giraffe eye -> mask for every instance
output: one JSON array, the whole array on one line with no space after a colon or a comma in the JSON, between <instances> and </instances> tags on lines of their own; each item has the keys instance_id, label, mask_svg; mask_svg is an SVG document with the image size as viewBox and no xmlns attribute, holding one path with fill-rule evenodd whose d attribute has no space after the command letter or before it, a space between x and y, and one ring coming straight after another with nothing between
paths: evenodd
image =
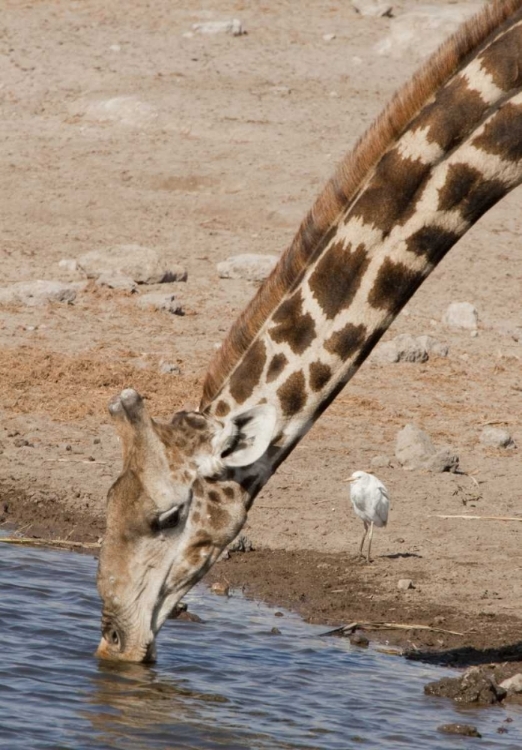
<instances>
[{"instance_id":1,"label":"giraffe eye","mask_svg":"<svg viewBox=\"0 0 522 750\"><path fill-rule=\"evenodd\" d=\"M175 506L167 511L158 515L154 520L153 524L153 531L162 531L175 528L179 523L183 506Z\"/></svg>"}]
</instances>

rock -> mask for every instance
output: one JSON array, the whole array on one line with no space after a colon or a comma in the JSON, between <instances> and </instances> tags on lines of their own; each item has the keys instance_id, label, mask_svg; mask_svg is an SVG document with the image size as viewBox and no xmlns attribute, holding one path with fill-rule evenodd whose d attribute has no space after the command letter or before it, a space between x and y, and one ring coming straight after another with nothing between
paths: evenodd
<instances>
[{"instance_id":1,"label":"rock","mask_svg":"<svg viewBox=\"0 0 522 750\"><path fill-rule=\"evenodd\" d=\"M210 586L210 591L216 595L227 596L229 595L229 587L226 583L220 582L215 582Z\"/></svg>"},{"instance_id":2,"label":"rock","mask_svg":"<svg viewBox=\"0 0 522 750\"><path fill-rule=\"evenodd\" d=\"M389 35L374 46L375 52L393 59L398 59L406 56L418 59L429 55L468 18L480 8L480 4L476 3L458 3L460 4L443 7L439 5L419 5L413 10L403 13L391 21Z\"/></svg>"},{"instance_id":3,"label":"rock","mask_svg":"<svg viewBox=\"0 0 522 750\"><path fill-rule=\"evenodd\" d=\"M411 470L425 467L426 462L436 454L436 450L428 434L412 424L408 424L397 433L395 455L400 464L406 469Z\"/></svg>"},{"instance_id":4,"label":"rock","mask_svg":"<svg viewBox=\"0 0 522 750\"><path fill-rule=\"evenodd\" d=\"M449 352L449 348L447 344L442 344L432 336L425 334L417 337L417 342L429 356L447 357Z\"/></svg>"},{"instance_id":5,"label":"rock","mask_svg":"<svg viewBox=\"0 0 522 750\"><path fill-rule=\"evenodd\" d=\"M137 300L138 306L143 309L151 309L168 312L172 314L183 316L185 314L181 304L177 302L174 294L165 294L161 292L153 292L138 296Z\"/></svg>"},{"instance_id":6,"label":"rock","mask_svg":"<svg viewBox=\"0 0 522 750\"><path fill-rule=\"evenodd\" d=\"M332 33L328 34L324 34L322 38L323 38L324 41L328 42L333 41L336 37L336 35Z\"/></svg>"},{"instance_id":7,"label":"rock","mask_svg":"<svg viewBox=\"0 0 522 750\"><path fill-rule=\"evenodd\" d=\"M500 687L512 694L515 693L522 693L522 674L518 673L500 683Z\"/></svg>"},{"instance_id":8,"label":"rock","mask_svg":"<svg viewBox=\"0 0 522 750\"><path fill-rule=\"evenodd\" d=\"M442 322L450 327L471 330L476 330L478 323L478 313L476 309L472 304L465 302L459 303L455 302L449 305L443 317Z\"/></svg>"},{"instance_id":9,"label":"rock","mask_svg":"<svg viewBox=\"0 0 522 750\"><path fill-rule=\"evenodd\" d=\"M278 261L278 257L273 255L247 254L240 254L242 255L233 256L217 264L218 273L220 278L229 279L243 279L258 282L264 280L271 272Z\"/></svg>"},{"instance_id":10,"label":"rock","mask_svg":"<svg viewBox=\"0 0 522 750\"><path fill-rule=\"evenodd\" d=\"M392 10L392 6L384 0L352 0L352 5L357 12L362 16L369 17L381 17L386 16L391 17Z\"/></svg>"},{"instance_id":11,"label":"rock","mask_svg":"<svg viewBox=\"0 0 522 750\"><path fill-rule=\"evenodd\" d=\"M403 361L408 362L425 362L429 356L427 352L421 347L416 338L409 334L402 334L389 341L383 343L377 347L374 356L375 361L383 363L394 363Z\"/></svg>"},{"instance_id":12,"label":"rock","mask_svg":"<svg viewBox=\"0 0 522 750\"><path fill-rule=\"evenodd\" d=\"M116 97L95 100L84 98L75 101L69 105L68 110L73 117L81 117L94 122L110 122L129 127L143 128L157 120L158 112L155 107L133 95L124 95Z\"/></svg>"},{"instance_id":13,"label":"rock","mask_svg":"<svg viewBox=\"0 0 522 750\"><path fill-rule=\"evenodd\" d=\"M456 723L442 725L436 730L442 733L447 734L481 738L482 736L478 731L476 727L471 725Z\"/></svg>"},{"instance_id":14,"label":"rock","mask_svg":"<svg viewBox=\"0 0 522 750\"><path fill-rule=\"evenodd\" d=\"M103 274L124 276L129 277L138 284L153 284L187 280L187 271L179 265L169 263L156 251L150 248L138 245L128 244L130 245L117 245L101 250L92 251L78 258L78 265L89 278L97 278Z\"/></svg>"},{"instance_id":15,"label":"rock","mask_svg":"<svg viewBox=\"0 0 522 750\"><path fill-rule=\"evenodd\" d=\"M284 613L280 611L276 611L274 614L275 617L284 617Z\"/></svg>"},{"instance_id":16,"label":"rock","mask_svg":"<svg viewBox=\"0 0 522 750\"><path fill-rule=\"evenodd\" d=\"M254 550L253 543L245 535L241 535L231 543L227 548L230 553L234 553L238 552L241 553L250 552Z\"/></svg>"},{"instance_id":17,"label":"rock","mask_svg":"<svg viewBox=\"0 0 522 750\"><path fill-rule=\"evenodd\" d=\"M384 364L400 362L424 362L428 360L430 356L434 356L447 357L449 349L447 345L443 345L430 335L423 335L416 337L409 334L401 334L391 340L383 343L377 347L373 356L376 361Z\"/></svg>"},{"instance_id":18,"label":"rock","mask_svg":"<svg viewBox=\"0 0 522 750\"><path fill-rule=\"evenodd\" d=\"M75 259L61 259L58 263L58 267L63 270L69 273L74 274L78 273L80 270L78 263Z\"/></svg>"},{"instance_id":19,"label":"rock","mask_svg":"<svg viewBox=\"0 0 522 750\"><path fill-rule=\"evenodd\" d=\"M412 579L400 579L397 584L397 586L398 590L403 591L404 591L416 588L415 587L413 582Z\"/></svg>"},{"instance_id":20,"label":"rock","mask_svg":"<svg viewBox=\"0 0 522 750\"><path fill-rule=\"evenodd\" d=\"M114 274L110 273L102 273L96 280L96 286L103 286L121 291L136 292L137 290L137 285L131 277L122 275L117 273Z\"/></svg>"},{"instance_id":21,"label":"rock","mask_svg":"<svg viewBox=\"0 0 522 750\"><path fill-rule=\"evenodd\" d=\"M504 429L488 426L482 430L480 437L480 442L488 447L501 448L512 448L516 447L515 443L508 431Z\"/></svg>"},{"instance_id":22,"label":"rock","mask_svg":"<svg viewBox=\"0 0 522 750\"><path fill-rule=\"evenodd\" d=\"M199 623L204 623L203 619L198 615L187 611L179 612L179 615L175 618L181 621L185 621Z\"/></svg>"},{"instance_id":23,"label":"rock","mask_svg":"<svg viewBox=\"0 0 522 750\"><path fill-rule=\"evenodd\" d=\"M50 302L71 303L76 299L77 292L83 289L85 284L80 282L68 283L64 283L56 281L47 281L39 280L32 282L18 282L5 287L0 287L0 304L20 304L30 306L39 306Z\"/></svg>"},{"instance_id":24,"label":"rock","mask_svg":"<svg viewBox=\"0 0 522 750\"><path fill-rule=\"evenodd\" d=\"M448 697L462 704L472 704L489 705L497 703L503 700L507 694L506 690L497 684L491 672L485 667L471 667L460 677L446 677L425 686L424 692L429 695Z\"/></svg>"},{"instance_id":25,"label":"rock","mask_svg":"<svg viewBox=\"0 0 522 750\"><path fill-rule=\"evenodd\" d=\"M452 448L448 446L438 450L433 456L426 460L424 467L429 471L436 473L449 472L455 473L459 466L459 457Z\"/></svg>"},{"instance_id":26,"label":"rock","mask_svg":"<svg viewBox=\"0 0 522 750\"><path fill-rule=\"evenodd\" d=\"M383 455L379 455L372 458L370 464L372 470L380 468L387 468L391 467L391 459L387 456Z\"/></svg>"},{"instance_id":27,"label":"rock","mask_svg":"<svg viewBox=\"0 0 522 750\"><path fill-rule=\"evenodd\" d=\"M166 362L162 362L160 365L160 373L164 374L168 374L181 375L181 368L177 365L172 363Z\"/></svg>"},{"instance_id":28,"label":"rock","mask_svg":"<svg viewBox=\"0 0 522 750\"><path fill-rule=\"evenodd\" d=\"M355 633L349 637L349 641L352 645L357 646L363 648L367 648L369 645L369 639L365 636L361 634Z\"/></svg>"},{"instance_id":29,"label":"rock","mask_svg":"<svg viewBox=\"0 0 522 750\"><path fill-rule=\"evenodd\" d=\"M215 34L224 33L236 36L243 35L247 33L239 19L233 19L228 21L211 21L193 24L192 27L193 31L202 34Z\"/></svg>"},{"instance_id":30,"label":"rock","mask_svg":"<svg viewBox=\"0 0 522 750\"><path fill-rule=\"evenodd\" d=\"M280 629L274 626L270 631L270 634L275 635L281 635L281 633Z\"/></svg>"}]
</instances>

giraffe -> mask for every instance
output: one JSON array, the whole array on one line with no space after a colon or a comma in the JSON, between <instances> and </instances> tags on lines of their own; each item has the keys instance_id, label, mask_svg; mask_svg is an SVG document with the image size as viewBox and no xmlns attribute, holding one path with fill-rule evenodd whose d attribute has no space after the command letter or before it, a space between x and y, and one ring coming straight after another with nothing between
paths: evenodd
<instances>
[{"instance_id":1,"label":"giraffe","mask_svg":"<svg viewBox=\"0 0 522 750\"><path fill-rule=\"evenodd\" d=\"M107 524L98 568L98 589L103 602L102 636L97 653L102 658L146 662L155 659L155 637L173 607L216 561L224 547L239 533L256 495L358 369L404 305L447 252L486 211L522 181L522 0L495 0L459 29L396 95L342 163L319 196L277 266L233 326L209 367L198 411L178 412L167 425L150 418L138 393L129 388L113 399L109 407L123 446L123 471L108 493Z\"/></svg>"}]
</instances>

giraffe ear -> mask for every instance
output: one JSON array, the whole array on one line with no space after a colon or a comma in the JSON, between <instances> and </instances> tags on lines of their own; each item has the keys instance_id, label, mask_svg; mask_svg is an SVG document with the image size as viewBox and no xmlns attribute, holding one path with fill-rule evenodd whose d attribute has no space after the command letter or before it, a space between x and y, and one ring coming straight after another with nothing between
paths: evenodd
<instances>
[{"instance_id":1,"label":"giraffe ear","mask_svg":"<svg viewBox=\"0 0 522 750\"><path fill-rule=\"evenodd\" d=\"M275 433L277 417L277 413L275 407L269 404L264 404L232 416L226 423L223 430L218 436L215 445L215 456L222 462L224 466L232 468L248 466L255 462L266 452Z\"/></svg>"}]
</instances>

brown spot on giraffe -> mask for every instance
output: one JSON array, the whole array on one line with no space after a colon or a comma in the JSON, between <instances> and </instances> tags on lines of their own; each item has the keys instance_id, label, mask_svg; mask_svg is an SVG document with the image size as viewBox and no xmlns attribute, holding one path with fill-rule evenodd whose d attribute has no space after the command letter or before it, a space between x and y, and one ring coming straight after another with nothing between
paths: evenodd
<instances>
[{"instance_id":1,"label":"brown spot on giraffe","mask_svg":"<svg viewBox=\"0 0 522 750\"><path fill-rule=\"evenodd\" d=\"M430 142L435 142L445 151L452 149L464 140L475 127L484 114L487 108L479 93L469 88L466 79L460 74L445 87L441 89L435 97L433 102L425 107L414 121L412 129L423 128L428 128L427 137Z\"/></svg>"},{"instance_id":2,"label":"brown spot on giraffe","mask_svg":"<svg viewBox=\"0 0 522 750\"><path fill-rule=\"evenodd\" d=\"M368 253L362 243L353 251L351 245L345 248L344 243L339 241L332 245L318 263L309 280L309 287L327 319L333 319L344 309L350 305L359 287L369 263Z\"/></svg>"},{"instance_id":3,"label":"brown spot on giraffe","mask_svg":"<svg viewBox=\"0 0 522 750\"><path fill-rule=\"evenodd\" d=\"M497 155L504 159L516 162L522 158L522 106L507 102L486 124L483 133L472 140L472 145L489 153Z\"/></svg>"},{"instance_id":4,"label":"brown spot on giraffe","mask_svg":"<svg viewBox=\"0 0 522 750\"><path fill-rule=\"evenodd\" d=\"M430 264L435 264L439 262L446 253L455 243L459 239L460 235L450 231L445 230L437 226L430 226L428 225L420 229L408 238L406 242L407 249L418 256L424 256ZM399 269L390 271L392 278L387 286L389 293L393 294L393 290L388 287L394 283L394 279L401 273ZM381 281L381 286L386 282Z\"/></svg>"},{"instance_id":5,"label":"brown spot on giraffe","mask_svg":"<svg viewBox=\"0 0 522 750\"><path fill-rule=\"evenodd\" d=\"M246 354L242 361L230 378L230 392L232 396L239 405L245 402L258 384L260 380L266 360L266 346L262 340L256 340Z\"/></svg>"},{"instance_id":6,"label":"brown spot on giraffe","mask_svg":"<svg viewBox=\"0 0 522 750\"><path fill-rule=\"evenodd\" d=\"M374 308L386 310L391 313L397 313L416 290L425 278L423 274L409 268L401 262L395 262L386 257L379 270L377 276L368 298L369 304Z\"/></svg>"},{"instance_id":7,"label":"brown spot on giraffe","mask_svg":"<svg viewBox=\"0 0 522 750\"><path fill-rule=\"evenodd\" d=\"M395 225L404 221L413 213L419 190L430 169L430 164L424 164L419 160L415 160L403 157L397 147L389 152L381 159L369 184L356 203L350 215L361 219L364 223L379 228L386 237Z\"/></svg>"},{"instance_id":8,"label":"brown spot on giraffe","mask_svg":"<svg viewBox=\"0 0 522 750\"><path fill-rule=\"evenodd\" d=\"M276 324L270 331L270 335L273 340L278 343L286 342L295 354L302 354L309 346L315 337L315 323L310 313L303 314L303 300L302 291L300 288L296 293L282 303L274 315L273 320Z\"/></svg>"},{"instance_id":9,"label":"brown spot on giraffe","mask_svg":"<svg viewBox=\"0 0 522 750\"><path fill-rule=\"evenodd\" d=\"M311 363L309 370L309 381L311 389L315 392L317 392L323 389L330 379L332 375L332 371L329 365L327 365L319 361Z\"/></svg>"},{"instance_id":10,"label":"brown spot on giraffe","mask_svg":"<svg viewBox=\"0 0 522 750\"><path fill-rule=\"evenodd\" d=\"M230 406L223 400L221 400L217 403L215 413L217 417L222 417L227 415L230 411Z\"/></svg>"},{"instance_id":11,"label":"brown spot on giraffe","mask_svg":"<svg viewBox=\"0 0 522 750\"><path fill-rule=\"evenodd\" d=\"M279 353L274 356L271 361L267 372L266 379L267 383L269 383L276 379L281 373L285 367L288 363L288 359L283 353Z\"/></svg>"},{"instance_id":12,"label":"brown spot on giraffe","mask_svg":"<svg viewBox=\"0 0 522 750\"><path fill-rule=\"evenodd\" d=\"M495 85L506 92L522 86L522 69L519 62L522 57L522 27L519 25L502 35L487 48L478 58L481 63L481 67L490 74Z\"/></svg>"},{"instance_id":13,"label":"brown spot on giraffe","mask_svg":"<svg viewBox=\"0 0 522 750\"><path fill-rule=\"evenodd\" d=\"M305 380L303 372L300 370L291 375L277 391L280 402L283 415L287 417L294 415L302 410L306 402L307 397Z\"/></svg>"},{"instance_id":14,"label":"brown spot on giraffe","mask_svg":"<svg viewBox=\"0 0 522 750\"><path fill-rule=\"evenodd\" d=\"M439 210L444 211L448 210L459 209L464 219L470 222L475 221L501 198L506 194L507 189L501 180L485 180L481 172L477 169L463 163L458 163L450 166L445 185L439 191ZM456 237L447 249L459 238Z\"/></svg>"},{"instance_id":15,"label":"brown spot on giraffe","mask_svg":"<svg viewBox=\"0 0 522 750\"><path fill-rule=\"evenodd\" d=\"M226 498L231 499L233 499L235 495L233 488L229 486L227 486L223 488L223 492Z\"/></svg>"},{"instance_id":16,"label":"brown spot on giraffe","mask_svg":"<svg viewBox=\"0 0 522 750\"><path fill-rule=\"evenodd\" d=\"M366 333L366 326L362 325L355 325L348 323L341 329L333 333L327 340L324 345L327 351L338 356L344 361L354 354L360 347L364 340Z\"/></svg>"}]
</instances>

